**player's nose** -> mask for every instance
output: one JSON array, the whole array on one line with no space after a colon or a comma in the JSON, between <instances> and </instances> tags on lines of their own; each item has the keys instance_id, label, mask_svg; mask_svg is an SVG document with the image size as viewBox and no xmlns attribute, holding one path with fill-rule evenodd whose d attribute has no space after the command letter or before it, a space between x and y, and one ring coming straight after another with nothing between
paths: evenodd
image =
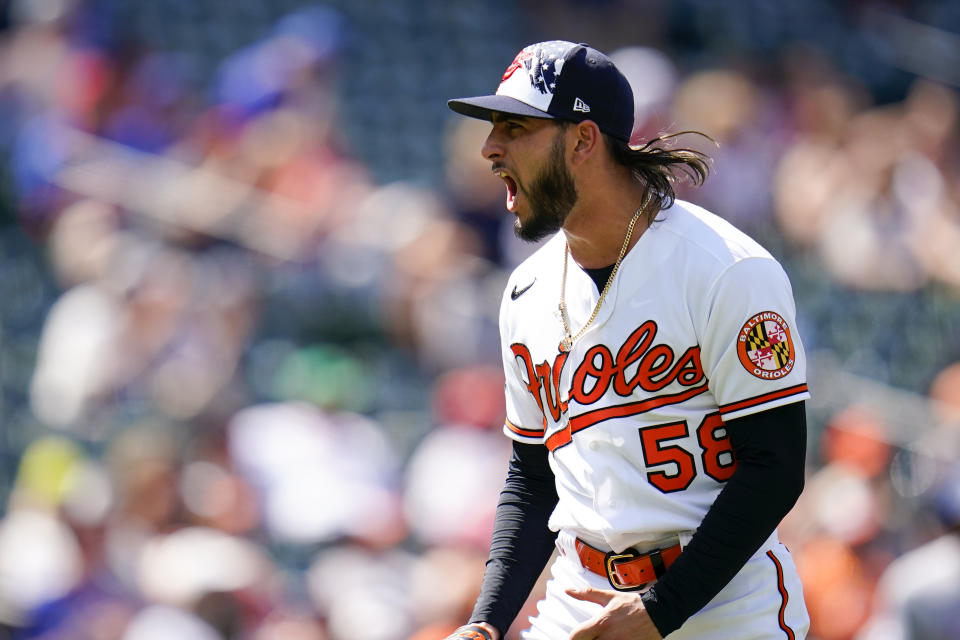
<instances>
[{"instance_id":1,"label":"player's nose","mask_svg":"<svg viewBox=\"0 0 960 640\"><path fill-rule=\"evenodd\" d=\"M504 149L501 138L495 126L487 137L481 149L482 156L487 160L492 161L502 158Z\"/></svg>"}]
</instances>

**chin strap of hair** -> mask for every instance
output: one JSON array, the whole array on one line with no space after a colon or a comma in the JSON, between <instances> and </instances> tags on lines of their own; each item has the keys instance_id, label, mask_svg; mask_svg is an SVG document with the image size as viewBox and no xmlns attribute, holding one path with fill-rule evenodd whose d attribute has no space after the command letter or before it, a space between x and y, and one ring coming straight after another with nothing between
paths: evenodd
<instances>
[{"instance_id":1,"label":"chin strap of hair","mask_svg":"<svg viewBox=\"0 0 960 640\"><path fill-rule=\"evenodd\" d=\"M492 636L487 630L480 626L475 624L468 624L457 628L446 640L493 640Z\"/></svg>"}]
</instances>

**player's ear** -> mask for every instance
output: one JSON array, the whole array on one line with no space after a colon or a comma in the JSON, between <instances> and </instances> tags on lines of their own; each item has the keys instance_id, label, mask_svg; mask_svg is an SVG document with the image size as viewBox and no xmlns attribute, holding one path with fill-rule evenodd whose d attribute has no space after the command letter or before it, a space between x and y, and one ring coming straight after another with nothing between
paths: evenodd
<instances>
[{"instance_id":1,"label":"player's ear","mask_svg":"<svg viewBox=\"0 0 960 640\"><path fill-rule=\"evenodd\" d=\"M595 122L589 120L585 120L573 125L574 144L572 152L573 156L572 161L575 164L584 161L595 153L602 143L602 134Z\"/></svg>"}]
</instances>

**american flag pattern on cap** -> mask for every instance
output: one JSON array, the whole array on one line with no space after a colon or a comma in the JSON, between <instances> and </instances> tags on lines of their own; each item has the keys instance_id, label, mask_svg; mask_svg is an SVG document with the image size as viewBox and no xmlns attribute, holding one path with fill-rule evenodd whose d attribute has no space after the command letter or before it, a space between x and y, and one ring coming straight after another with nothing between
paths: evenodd
<instances>
[{"instance_id":1,"label":"american flag pattern on cap","mask_svg":"<svg viewBox=\"0 0 960 640\"><path fill-rule=\"evenodd\" d=\"M506 70L495 94L511 97L543 111L547 112L554 95L557 81L561 74L565 58L572 48L578 46L570 42L555 40L531 45L520 51Z\"/></svg>"},{"instance_id":2,"label":"american flag pattern on cap","mask_svg":"<svg viewBox=\"0 0 960 640\"><path fill-rule=\"evenodd\" d=\"M601 130L623 141L629 141L633 127L634 113L633 93L629 82L606 55L582 43L553 40L529 45L519 52L505 71L495 94L448 100L450 109L470 117L492 120L492 115L497 112L535 118L558 118L573 122L579 122L588 118L597 124Z\"/></svg>"}]
</instances>

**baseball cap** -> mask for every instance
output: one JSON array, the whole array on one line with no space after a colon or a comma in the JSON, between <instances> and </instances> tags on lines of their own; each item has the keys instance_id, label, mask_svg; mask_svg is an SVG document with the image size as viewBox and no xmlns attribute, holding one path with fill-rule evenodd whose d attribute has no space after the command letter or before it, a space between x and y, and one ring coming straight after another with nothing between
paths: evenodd
<instances>
[{"instance_id":1,"label":"baseball cap","mask_svg":"<svg viewBox=\"0 0 960 640\"><path fill-rule=\"evenodd\" d=\"M577 122L588 120L595 122L602 131L624 141L629 141L634 123L634 109L633 92L627 79L607 56L583 43L577 44L568 41L554 40L529 45L519 52L503 74L502 80L495 94L449 100L447 105L455 112L475 118L490 120L493 112L543 118L554 118Z\"/></svg>"}]
</instances>

